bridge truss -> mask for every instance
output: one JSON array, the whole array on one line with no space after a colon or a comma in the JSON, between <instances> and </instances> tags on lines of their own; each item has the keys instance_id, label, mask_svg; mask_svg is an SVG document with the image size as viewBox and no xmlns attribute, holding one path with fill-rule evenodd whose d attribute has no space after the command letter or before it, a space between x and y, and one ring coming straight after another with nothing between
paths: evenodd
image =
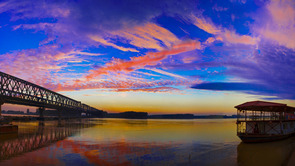
<instances>
[{"instance_id":1,"label":"bridge truss","mask_svg":"<svg viewBox=\"0 0 295 166\"><path fill-rule=\"evenodd\" d=\"M65 96L50 90L24 80L2 72L0 72L0 117L1 115L1 105L5 103L25 105L46 108L50 108L60 110L65 110L67 111L74 110L83 112L88 113L102 111L97 109Z\"/></svg>"}]
</instances>

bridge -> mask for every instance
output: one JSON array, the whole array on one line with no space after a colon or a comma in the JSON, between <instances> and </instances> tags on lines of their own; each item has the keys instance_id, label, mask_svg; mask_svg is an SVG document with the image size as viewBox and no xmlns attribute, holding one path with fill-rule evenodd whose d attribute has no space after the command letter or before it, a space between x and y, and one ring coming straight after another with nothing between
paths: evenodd
<instances>
[{"instance_id":1,"label":"bridge","mask_svg":"<svg viewBox=\"0 0 295 166\"><path fill-rule=\"evenodd\" d=\"M103 114L103 111L97 109L70 98L50 90L24 80L2 72L0 72L0 117L2 111L1 107L4 103L24 105L31 106L39 107L39 113L41 118L43 118L43 111L47 108L54 109L58 110L60 116L60 111L65 111L69 112L70 111L82 113L86 113L87 115L96 114L94 115Z\"/></svg>"}]
</instances>

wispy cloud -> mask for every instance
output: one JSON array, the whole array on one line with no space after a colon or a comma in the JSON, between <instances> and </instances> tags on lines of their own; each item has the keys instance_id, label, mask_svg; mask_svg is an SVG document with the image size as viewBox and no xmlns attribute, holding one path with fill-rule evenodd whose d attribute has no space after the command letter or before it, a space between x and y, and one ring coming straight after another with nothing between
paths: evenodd
<instances>
[{"instance_id":1,"label":"wispy cloud","mask_svg":"<svg viewBox=\"0 0 295 166\"><path fill-rule=\"evenodd\" d=\"M219 62L215 61L202 64L194 64L195 66L198 65L204 67L216 66L221 66L229 68L222 75L227 75L237 79L241 79L239 83L235 83L231 82L227 83L210 82L204 83L197 83L199 84L193 87L197 89L215 90L219 91L222 90L235 91L264 96L271 96L276 98L285 99L295 99L295 93L293 93L294 89L295 81L293 78L293 74L295 73L294 66L293 62L295 61L295 51L291 49L281 46L276 45L273 43L265 42L259 44L259 51L252 52L250 48L248 52L253 53L248 56L243 55L240 51L238 56L233 52L228 55L228 57L223 59Z\"/></svg>"},{"instance_id":2,"label":"wispy cloud","mask_svg":"<svg viewBox=\"0 0 295 166\"><path fill-rule=\"evenodd\" d=\"M263 17L264 18L262 21L261 17L256 17L257 22L261 22L264 24L257 24L259 25L255 27L255 30L265 38L270 40L276 42L281 45L290 48L295 49L295 41L293 40L295 37L295 2L292 0L288 0L282 1L272 0L267 4L266 9L267 10L269 14L264 14Z\"/></svg>"},{"instance_id":3,"label":"wispy cloud","mask_svg":"<svg viewBox=\"0 0 295 166\"><path fill-rule=\"evenodd\" d=\"M180 40L172 33L166 29L153 23L147 23L141 26L137 26L132 28L124 29L119 31L111 32L113 35L118 36L125 38L131 42L129 43L137 47L144 48L160 50L166 49L170 47L175 43L180 43Z\"/></svg>"},{"instance_id":4,"label":"wispy cloud","mask_svg":"<svg viewBox=\"0 0 295 166\"><path fill-rule=\"evenodd\" d=\"M233 44L239 44L256 45L258 44L259 38L250 36L248 35L241 35L222 27L218 27L214 25L215 24L208 20L210 20L211 19L207 19L207 20L201 16L199 17L192 15L191 18L194 24L194 25L208 33L214 35L215 37L216 38L209 37L206 42L209 43L211 43L215 41L216 40L218 40Z\"/></svg>"},{"instance_id":5,"label":"wispy cloud","mask_svg":"<svg viewBox=\"0 0 295 166\"><path fill-rule=\"evenodd\" d=\"M179 89L171 87L155 87L151 88L143 88L127 89L116 89L111 91L116 92L143 92L156 93L163 92L167 93L168 91L168 93L172 92L179 91Z\"/></svg>"},{"instance_id":6,"label":"wispy cloud","mask_svg":"<svg viewBox=\"0 0 295 166\"><path fill-rule=\"evenodd\" d=\"M114 80L116 79L112 79L110 80L106 80L92 81L84 82L80 81L73 84L64 83L62 84L53 84L49 85L50 89L52 89L58 91L71 91L75 90L96 89L105 89L109 91L115 91L119 92L130 91L136 91L165 92L177 90L177 88L173 88L170 86L189 86L195 84L199 82L199 80L174 80L176 81L164 80L152 81L144 79L142 80L134 79L130 79L126 80L120 79Z\"/></svg>"},{"instance_id":7,"label":"wispy cloud","mask_svg":"<svg viewBox=\"0 0 295 166\"><path fill-rule=\"evenodd\" d=\"M17 51L13 51L13 52L0 55L0 70L24 79L29 80L39 85L44 86L66 81L65 77L58 77L55 75L71 66L67 63L73 63L88 62L81 58L77 56L85 53L86 52L82 52L78 50L74 50L71 48L64 47L62 48L57 45L49 45L47 46L43 46L36 49L29 49ZM89 67L89 64L85 65ZM91 53L86 53L87 54L93 54ZM98 55L94 53L93 55Z\"/></svg>"},{"instance_id":8,"label":"wispy cloud","mask_svg":"<svg viewBox=\"0 0 295 166\"><path fill-rule=\"evenodd\" d=\"M209 2L212 8L206 8L199 12L197 8L202 7L203 2L196 3L190 0L182 0L160 1L156 0L144 1L130 0L121 5L116 0L102 1L85 0L81 1L38 1L28 0L22 1L10 0L0 2L0 13L5 13L9 18L9 25L2 25L16 34L20 32L46 35L48 37L42 41L36 41L38 48L22 50L12 50L0 56L0 69L6 72L58 91L65 91L85 89L105 89L117 91L136 91L165 92L172 91L175 86L187 86L193 83L192 78L177 74L179 70L183 71L195 70L196 78L206 77L198 73L214 74L205 71L211 68L223 68L222 75L225 80L229 77L244 80L243 84L217 84L223 86L233 85L232 89L228 87L222 89L240 91L243 85L260 84L272 90L274 95L284 98L294 99L294 82L293 78L295 38L295 6L293 0L277 1L269 1L262 3L260 8L250 13L247 13L248 17L253 17L253 21L245 20L236 15L229 15L234 10L229 7L222 7ZM216 20L223 21L224 17L223 12L232 22L226 27ZM253 87L247 88L262 94L270 94ZM217 16L207 13L211 11L218 12ZM163 75L172 77L164 81ZM141 72L147 69L156 73ZM132 73L142 79L131 77ZM104 56L100 54L98 49L103 50ZM234 29L241 26L245 29ZM100 46L108 46L106 49ZM115 49L116 55L112 54ZM174 21L168 23L169 19ZM177 80L177 82L168 80Z\"/></svg>"},{"instance_id":9,"label":"wispy cloud","mask_svg":"<svg viewBox=\"0 0 295 166\"><path fill-rule=\"evenodd\" d=\"M105 54L97 53L86 52L82 51L84 52L78 51L77 50L76 54L84 55L93 56L100 56Z\"/></svg>"},{"instance_id":10,"label":"wispy cloud","mask_svg":"<svg viewBox=\"0 0 295 166\"><path fill-rule=\"evenodd\" d=\"M150 52L143 56L135 57L133 57L129 60L114 59L114 60L108 63L103 67L97 68L99 69L91 70L90 73L85 77L89 80L96 77L104 74L108 74L111 72L121 72L119 71L128 72L133 71L137 69L142 68L148 65L151 66L155 65L161 61L162 60L167 58L168 56L173 55L179 54L185 52L197 49L201 49L201 43L198 41L187 41L182 43L175 45L170 49L157 52Z\"/></svg>"},{"instance_id":11,"label":"wispy cloud","mask_svg":"<svg viewBox=\"0 0 295 166\"><path fill-rule=\"evenodd\" d=\"M213 23L209 23L208 21L201 17L202 18L198 18L198 17L194 15L190 16L192 17L192 22L193 20L194 25L208 33L216 35L221 33L221 32L220 28L217 28Z\"/></svg>"},{"instance_id":12,"label":"wispy cloud","mask_svg":"<svg viewBox=\"0 0 295 166\"><path fill-rule=\"evenodd\" d=\"M177 78L184 79L188 79L184 77L179 75L175 74L169 72L154 68L149 68L147 69L158 73L165 75ZM144 68L146 69L148 68L146 68Z\"/></svg>"},{"instance_id":13,"label":"wispy cloud","mask_svg":"<svg viewBox=\"0 0 295 166\"><path fill-rule=\"evenodd\" d=\"M104 39L98 36L90 36L91 39L104 45L113 47L122 51L128 51L135 52L139 52L138 50L131 48L127 48L120 46L119 46Z\"/></svg>"}]
</instances>

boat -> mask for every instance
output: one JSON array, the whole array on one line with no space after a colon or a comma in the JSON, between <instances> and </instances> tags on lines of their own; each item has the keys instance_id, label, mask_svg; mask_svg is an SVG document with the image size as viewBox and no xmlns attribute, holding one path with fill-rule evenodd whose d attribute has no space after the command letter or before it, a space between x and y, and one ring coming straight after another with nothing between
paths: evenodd
<instances>
[{"instance_id":1,"label":"boat","mask_svg":"<svg viewBox=\"0 0 295 166\"><path fill-rule=\"evenodd\" d=\"M237 122L236 120L237 128L237 135L243 142L248 143L252 143L267 142L274 141L290 137L290 136L295 135L295 108L291 107L286 104L270 102L262 101L251 101L235 106L237 110Z\"/></svg>"}]
</instances>

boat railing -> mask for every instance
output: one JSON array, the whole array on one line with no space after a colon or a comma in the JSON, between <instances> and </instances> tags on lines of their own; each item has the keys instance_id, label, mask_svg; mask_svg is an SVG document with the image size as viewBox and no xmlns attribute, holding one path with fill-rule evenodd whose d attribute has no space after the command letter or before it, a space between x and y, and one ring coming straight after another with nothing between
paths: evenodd
<instances>
[{"instance_id":1,"label":"boat railing","mask_svg":"<svg viewBox=\"0 0 295 166\"><path fill-rule=\"evenodd\" d=\"M247 116L249 117L244 118L246 117L241 117L237 118L237 121L275 121L284 120L288 120L290 119L275 117L268 117L270 116L264 117L255 117Z\"/></svg>"},{"instance_id":2,"label":"boat railing","mask_svg":"<svg viewBox=\"0 0 295 166\"><path fill-rule=\"evenodd\" d=\"M290 114L291 113L281 112L273 112L255 111L250 111L238 110L237 115L237 121L269 121L282 120L280 121L289 120L295 120L294 117L295 117L294 113Z\"/></svg>"}]
</instances>

